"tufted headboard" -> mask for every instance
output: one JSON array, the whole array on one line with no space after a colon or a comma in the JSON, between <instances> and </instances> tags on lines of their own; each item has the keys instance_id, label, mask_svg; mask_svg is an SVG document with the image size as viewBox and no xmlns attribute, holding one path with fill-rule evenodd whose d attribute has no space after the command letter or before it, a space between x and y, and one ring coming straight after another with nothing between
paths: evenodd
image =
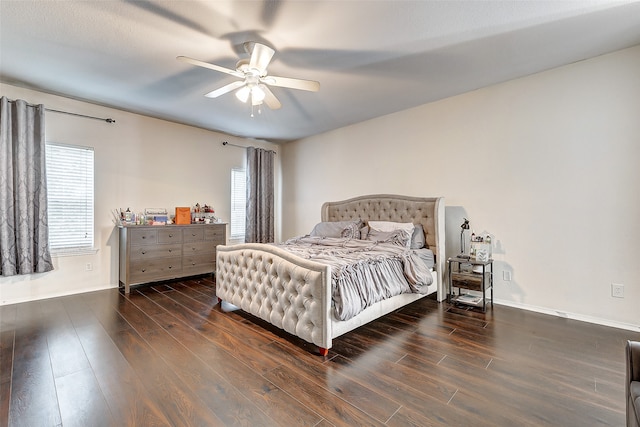
<instances>
[{"instance_id":1,"label":"tufted headboard","mask_svg":"<svg viewBox=\"0 0 640 427\"><path fill-rule=\"evenodd\" d=\"M440 197L430 197L428 198L381 194L383 195L374 195L362 196L338 202L327 202L322 205L321 212L322 221L340 221L358 219L365 221L372 220L400 222L411 222L422 225L425 233L425 240L428 246L436 256L437 263L440 267L440 271L444 271L444 242L445 238L444 231L444 199Z\"/></svg>"}]
</instances>

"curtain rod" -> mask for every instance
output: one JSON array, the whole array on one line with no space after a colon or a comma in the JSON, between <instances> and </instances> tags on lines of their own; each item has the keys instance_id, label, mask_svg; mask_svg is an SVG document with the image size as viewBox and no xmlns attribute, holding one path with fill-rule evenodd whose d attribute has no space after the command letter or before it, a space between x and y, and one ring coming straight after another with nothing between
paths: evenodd
<instances>
[{"instance_id":1,"label":"curtain rod","mask_svg":"<svg viewBox=\"0 0 640 427\"><path fill-rule=\"evenodd\" d=\"M115 123L115 120L111 118L103 118L92 116L85 115L76 113L59 110L52 109L48 108L45 107L45 110L51 112L76 116L85 118L94 119L107 122L108 123ZM35 104L27 103L27 105L33 107L38 106ZM8 99L8 102L14 103L17 101Z\"/></svg>"},{"instance_id":2,"label":"curtain rod","mask_svg":"<svg viewBox=\"0 0 640 427\"><path fill-rule=\"evenodd\" d=\"M92 116L86 115L70 112L65 111L46 108L45 109L46 111L64 114L76 116L86 118L98 120L107 122L108 123L115 123L115 119L109 118L103 118Z\"/></svg>"},{"instance_id":3,"label":"curtain rod","mask_svg":"<svg viewBox=\"0 0 640 427\"><path fill-rule=\"evenodd\" d=\"M248 147L235 144L231 143L230 143L227 141L223 141L222 144L223 146L227 146L227 145L239 148L243 148L244 149L248 148ZM267 150L265 151L269 151L275 154L277 154L278 153L273 150Z\"/></svg>"}]
</instances>

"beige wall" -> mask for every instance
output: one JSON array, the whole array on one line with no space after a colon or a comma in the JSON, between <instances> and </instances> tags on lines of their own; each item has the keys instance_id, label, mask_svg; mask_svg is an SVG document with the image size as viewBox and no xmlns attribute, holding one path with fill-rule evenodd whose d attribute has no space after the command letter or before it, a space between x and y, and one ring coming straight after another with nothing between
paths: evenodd
<instances>
[{"instance_id":1,"label":"beige wall","mask_svg":"<svg viewBox=\"0 0 640 427\"><path fill-rule=\"evenodd\" d=\"M469 217L473 230L494 235L496 276L495 299L501 303L580 319L640 330L640 263L638 259L640 236L640 117L640 46L469 93L283 145L283 238L308 233L319 220L321 202L374 193L394 193L446 197L448 255L458 253L461 217ZM611 298L611 283L625 284L625 299ZM503 271L512 272L512 282L503 281Z\"/></svg>"},{"instance_id":2,"label":"beige wall","mask_svg":"<svg viewBox=\"0 0 640 427\"><path fill-rule=\"evenodd\" d=\"M235 137L112 109L0 83L0 94L11 99L22 99L35 104L43 104L48 108L116 119L115 124L54 113L46 113L47 141L93 147L95 151L95 245L98 250L95 255L54 257L55 271L44 274L0 278L0 304L18 302L118 286L117 234L111 219L110 209L130 207L137 210L156 207L173 210L175 206L193 206L196 202L212 204L220 217L228 223L230 212L230 168L244 165L244 149L220 145L224 140L235 144L260 146L278 151L278 146ZM93 271L84 270L87 263L92 263ZM279 172L278 156L275 164Z\"/></svg>"}]
</instances>

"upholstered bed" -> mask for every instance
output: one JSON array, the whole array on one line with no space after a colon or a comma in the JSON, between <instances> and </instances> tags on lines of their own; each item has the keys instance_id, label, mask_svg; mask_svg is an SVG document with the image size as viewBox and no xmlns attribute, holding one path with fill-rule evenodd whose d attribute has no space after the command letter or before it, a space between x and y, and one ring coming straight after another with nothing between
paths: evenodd
<instances>
[{"instance_id":1,"label":"upholstered bed","mask_svg":"<svg viewBox=\"0 0 640 427\"><path fill-rule=\"evenodd\" d=\"M419 293L403 293L375 303L347 320L338 320L332 308L332 273L330 265L301 257L277 245L265 244L242 244L217 247L216 278L216 295L223 301L231 304L319 347L321 354L325 355L332 346L332 339L427 295L437 293L438 302L445 298L444 273L444 199L439 197L422 198L393 195L370 195L337 202L328 202L322 205L321 218L323 222L362 220L365 225L370 221L390 221L400 223L411 223L422 226L426 245L436 257L432 273L433 282Z\"/></svg>"}]
</instances>

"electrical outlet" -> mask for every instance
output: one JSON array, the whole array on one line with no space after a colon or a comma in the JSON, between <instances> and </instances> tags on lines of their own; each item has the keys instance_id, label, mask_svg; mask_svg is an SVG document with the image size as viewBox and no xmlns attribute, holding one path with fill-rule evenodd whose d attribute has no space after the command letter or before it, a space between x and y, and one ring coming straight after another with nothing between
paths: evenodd
<instances>
[{"instance_id":1,"label":"electrical outlet","mask_svg":"<svg viewBox=\"0 0 640 427\"><path fill-rule=\"evenodd\" d=\"M92 264L90 263L86 263L85 268L86 271L92 271Z\"/></svg>"},{"instance_id":2,"label":"electrical outlet","mask_svg":"<svg viewBox=\"0 0 640 427\"><path fill-rule=\"evenodd\" d=\"M503 273L503 280L506 281L511 281L511 271L508 271L504 270Z\"/></svg>"},{"instance_id":3,"label":"electrical outlet","mask_svg":"<svg viewBox=\"0 0 640 427\"><path fill-rule=\"evenodd\" d=\"M624 298L624 285L620 284L611 284L611 293L612 297L620 298Z\"/></svg>"}]
</instances>

